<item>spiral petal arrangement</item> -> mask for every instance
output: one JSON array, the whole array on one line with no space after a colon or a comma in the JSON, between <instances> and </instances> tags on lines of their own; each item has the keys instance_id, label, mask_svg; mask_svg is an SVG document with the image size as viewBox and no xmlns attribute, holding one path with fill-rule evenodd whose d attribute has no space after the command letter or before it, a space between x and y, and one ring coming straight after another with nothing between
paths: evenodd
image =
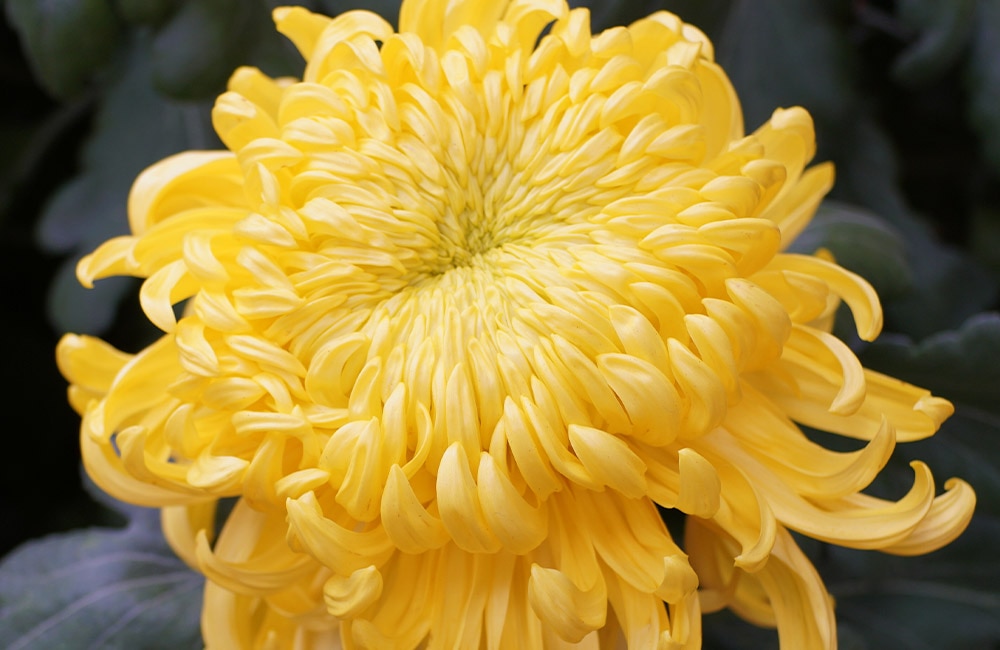
<instances>
[{"instance_id":1,"label":"spiral petal arrangement","mask_svg":"<svg viewBox=\"0 0 1000 650\"><path fill-rule=\"evenodd\" d=\"M926 553L950 542L967 526L976 499L968 484L953 478L938 497L928 467L915 462L913 489L896 503L863 494L898 443L931 436L953 408L929 392L863 368L851 350L828 332L839 303L850 306L862 339L873 339L882 327L879 300L867 282L823 256L784 253L833 183L830 164L805 168L815 151L812 121L803 109L778 110L764 126L746 136L737 98L703 33L666 12L592 35L587 9L570 10L562 0L405 0L397 31L375 14L356 10L331 19L296 7L275 10L276 24L308 61L301 80L272 79L248 67L237 71L212 113L226 151L180 153L153 166L137 178L128 204L131 234L108 241L78 265L83 284L116 274L141 277L140 305L163 337L134 356L88 336L64 336L57 355L82 423L80 440L86 469L100 487L122 500L162 508L165 535L180 557L206 576L203 631L207 648L699 648L702 613L728 607L754 623L778 626L783 648L834 648L834 608L821 580L789 531L834 544L906 555ZM832 452L806 437L800 425L862 440L856 452ZM671 537L660 510L684 516L683 540ZM237 497L217 536L217 502Z\"/></svg>"}]
</instances>

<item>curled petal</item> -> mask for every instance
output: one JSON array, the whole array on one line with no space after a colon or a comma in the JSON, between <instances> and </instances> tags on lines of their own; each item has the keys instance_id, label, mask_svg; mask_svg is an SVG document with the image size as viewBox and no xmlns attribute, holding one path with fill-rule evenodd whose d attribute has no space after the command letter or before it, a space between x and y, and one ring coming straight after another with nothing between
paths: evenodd
<instances>
[{"instance_id":1,"label":"curled petal","mask_svg":"<svg viewBox=\"0 0 1000 650\"><path fill-rule=\"evenodd\" d=\"M663 507L675 508L685 513L700 517L711 517L719 510L721 496L721 482L714 466L696 451L690 448L683 448L677 451L676 456L661 451L644 448L642 455L647 466L647 482L650 498Z\"/></svg>"},{"instance_id":2,"label":"curled petal","mask_svg":"<svg viewBox=\"0 0 1000 650\"><path fill-rule=\"evenodd\" d=\"M324 599L329 613L339 618L354 618L362 613L381 597L383 586L382 574L373 565L355 571L347 577L335 575L330 577L324 585L323 590Z\"/></svg>"},{"instance_id":3,"label":"curled petal","mask_svg":"<svg viewBox=\"0 0 1000 650\"><path fill-rule=\"evenodd\" d=\"M556 569L545 568L535 564L531 568L531 574L528 584L528 597L533 610L545 625L553 629L559 637L571 643L578 643L589 633L602 627L605 623L607 607L607 593L603 579L587 590L582 590L565 575Z\"/></svg>"},{"instance_id":4,"label":"curled petal","mask_svg":"<svg viewBox=\"0 0 1000 650\"><path fill-rule=\"evenodd\" d=\"M830 412L839 415L849 415L857 411L864 402L867 387L864 370L854 353L841 341L829 333L801 326L795 326L783 354L783 360L797 367L804 366L828 376L831 382L841 386L829 408ZM797 374L794 369L790 369L791 374Z\"/></svg>"},{"instance_id":5,"label":"curled petal","mask_svg":"<svg viewBox=\"0 0 1000 650\"><path fill-rule=\"evenodd\" d=\"M213 500L213 496L204 490L160 485L135 478L124 470L121 460L111 446L93 441L86 433L82 433L80 439L82 460L85 470L98 487L116 498L147 507L159 507L181 505L198 502Z\"/></svg>"},{"instance_id":6,"label":"curled petal","mask_svg":"<svg viewBox=\"0 0 1000 650\"><path fill-rule=\"evenodd\" d=\"M66 334L60 340L56 350L56 359L60 372L73 384L98 393L106 393L120 370L132 359L132 355L122 352L101 340L94 337Z\"/></svg>"},{"instance_id":7,"label":"curled petal","mask_svg":"<svg viewBox=\"0 0 1000 650\"><path fill-rule=\"evenodd\" d=\"M478 476L478 495L486 521L491 531L505 548L515 553L525 553L537 547L546 537L548 530L548 520L543 505L532 506L520 495L493 457L484 451L480 457Z\"/></svg>"},{"instance_id":8,"label":"curled petal","mask_svg":"<svg viewBox=\"0 0 1000 650\"><path fill-rule=\"evenodd\" d=\"M500 547L500 542L493 533L488 525L465 451L459 443L453 443L445 452L438 470L437 485L438 503L441 514L441 521L457 545L464 550L471 552L496 552Z\"/></svg>"},{"instance_id":9,"label":"curled petal","mask_svg":"<svg viewBox=\"0 0 1000 650\"><path fill-rule=\"evenodd\" d=\"M130 275L137 274L136 264L131 255L136 243L136 238L132 236L120 236L106 241L92 253L81 258L76 267L76 275L81 284L87 288L92 288L95 280L116 275Z\"/></svg>"},{"instance_id":10,"label":"curled petal","mask_svg":"<svg viewBox=\"0 0 1000 650\"><path fill-rule=\"evenodd\" d=\"M309 492L296 499L287 499L286 504L289 523L289 539L308 551L315 558L341 575L350 575L353 571L371 565L380 566L395 551L383 528L376 528L366 531L351 530L326 517L313 492Z\"/></svg>"},{"instance_id":11,"label":"curled petal","mask_svg":"<svg viewBox=\"0 0 1000 650\"><path fill-rule=\"evenodd\" d=\"M406 553L419 553L439 547L447 541L449 535L440 520L425 509L416 496L403 470L398 465L391 468L381 502L381 519L388 535L396 546Z\"/></svg>"},{"instance_id":12,"label":"curled petal","mask_svg":"<svg viewBox=\"0 0 1000 650\"><path fill-rule=\"evenodd\" d=\"M282 590L316 570L315 561L307 555L292 552L288 547L280 530L275 525L276 513L260 513L251 509L245 501L240 501L230 514L213 548L209 543L208 530L204 529L198 531L195 536L195 556L200 570L211 580L229 590L250 595L262 595ZM255 540L252 547L245 543L247 539Z\"/></svg>"},{"instance_id":13,"label":"curled petal","mask_svg":"<svg viewBox=\"0 0 1000 650\"><path fill-rule=\"evenodd\" d=\"M901 556L922 555L936 550L950 543L962 533L971 521L976 502L976 495L969 484L959 479L950 479L945 484L946 493L936 497L920 523L915 527L901 540L879 548L880 551ZM864 503L863 507L876 508L881 505L878 500L859 494L849 501Z\"/></svg>"},{"instance_id":14,"label":"curled petal","mask_svg":"<svg viewBox=\"0 0 1000 650\"><path fill-rule=\"evenodd\" d=\"M751 387L746 387L746 397L733 411L725 426L739 441L741 445L786 482L799 494L807 497L828 498L853 494L867 487L885 465L895 448L896 437L894 426L885 418L864 448L851 452L834 452L810 441L799 428L766 398Z\"/></svg>"},{"instance_id":15,"label":"curled petal","mask_svg":"<svg viewBox=\"0 0 1000 650\"><path fill-rule=\"evenodd\" d=\"M168 157L144 170L136 179L129 195L128 206L129 224L133 235L141 235L154 225L175 214L180 206L186 207L207 203L226 206L243 206L239 168L234 155L228 151L214 152L187 152Z\"/></svg>"},{"instance_id":16,"label":"curled petal","mask_svg":"<svg viewBox=\"0 0 1000 650\"><path fill-rule=\"evenodd\" d=\"M877 295L869 283L859 276L833 263L817 257L794 254L784 254L775 258L771 264L771 268L801 272L822 279L849 305L854 316L859 336L864 340L870 341L877 337L882 327L882 314L881 305Z\"/></svg>"}]
</instances>

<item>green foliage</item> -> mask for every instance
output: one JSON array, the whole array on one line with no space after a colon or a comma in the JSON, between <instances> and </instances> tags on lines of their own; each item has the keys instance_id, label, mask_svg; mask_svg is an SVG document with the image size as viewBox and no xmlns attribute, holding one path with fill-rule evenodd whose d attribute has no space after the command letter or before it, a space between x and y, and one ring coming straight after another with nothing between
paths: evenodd
<instances>
[{"instance_id":1,"label":"green foliage","mask_svg":"<svg viewBox=\"0 0 1000 650\"><path fill-rule=\"evenodd\" d=\"M111 78L97 108L93 126L81 152L81 171L58 190L44 208L38 230L40 242L49 250L76 254L64 263L55 281L49 302L50 315L60 330L89 333L102 331L111 325L123 292L132 287L132 283L118 278L96 284L93 290L84 289L75 278L75 265L78 253L88 253L106 239L127 232L126 202L132 181L147 166L171 154L188 149L212 148L220 146L211 128L208 114L209 104L180 104L156 92L150 80L149 46L144 40L137 39L120 69L108 72Z\"/></svg>"},{"instance_id":2,"label":"green foliage","mask_svg":"<svg viewBox=\"0 0 1000 650\"><path fill-rule=\"evenodd\" d=\"M9 554L0 565L0 646L8 650L75 650L81 648L99 648L103 650L179 650L202 647L198 625L204 579L178 559L162 538L157 511L120 505L120 512L128 518L128 525L120 529L92 528L56 535L26 545Z\"/></svg>"},{"instance_id":3,"label":"green foliage","mask_svg":"<svg viewBox=\"0 0 1000 650\"><path fill-rule=\"evenodd\" d=\"M736 0L727 16L716 44L717 59L733 80L741 100L748 130L754 129L767 120L776 108L797 105L805 106L819 123L840 120L851 108L850 78L848 65L849 46L838 29L830 10L815 0Z\"/></svg>"},{"instance_id":4,"label":"green foliage","mask_svg":"<svg viewBox=\"0 0 1000 650\"><path fill-rule=\"evenodd\" d=\"M229 76L238 64L251 39L257 36L253 18L260 8L256 3L248 3L242 0L200 0L185 2L175 14L156 32L153 42L152 71L155 85L163 94L180 99L199 99L222 91Z\"/></svg>"},{"instance_id":5,"label":"green foliage","mask_svg":"<svg viewBox=\"0 0 1000 650\"><path fill-rule=\"evenodd\" d=\"M1000 533L1000 519L980 515L965 534L951 545L925 558L895 558L874 553L831 547L824 548L825 554L817 563L837 604L838 619L861 644L856 647L874 650L886 648L903 650L982 649L993 648L1000 637L1000 596L996 586L1000 581L1000 567L995 548L995 541Z\"/></svg>"},{"instance_id":6,"label":"green foliage","mask_svg":"<svg viewBox=\"0 0 1000 650\"><path fill-rule=\"evenodd\" d=\"M954 0L950 2L941 2L937 0L898 0L897 11L900 23L906 28L916 33L914 40L899 55L893 65L893 73L898 80L904 83L919 83L940 75L953 65L965 46L974 20L976 0Z\"/></svg>"},{"instance_id":7,"label":"green foliage","mask_svg":"<svg viewBox=\"0 0 1000 650\"><path fill-rule=\"evenodd\" d=\"M974 21L975 25L966 73L968 81L969 105L969 120L982 138L984 153L996 173L1000 173L1000 113L997 109L1000 104L1000 67L997 63L1000 59L1000 0L979 0Z\"/></svg>"},{"instance_id":8,"label":"green foliage","mask_svg":"<svg viewBox=\"0 0 1000 650\"><path fill-rule=\"evenodd\" d=\"M821 248L830 251L839 264L867 279L883 299L900 295L912 289L913 274L901 233L869 211L861 207L829 200L822 205L806 230L794 241L789 250L794 252L813 253Z\"/></svg>"},{"instance_id":9,"label":"green foliage","mask_svg":"<svg viewBox=\"0 0 1000 650\"><path fill-rule=\"evenodd\" d=\"M173 12L178 4L177 0L115 0L115 4L121 17L129 23L139 25L159 25Z\"/></svg>"},{"instance_id":10,"label":"green foliage","mask_svg":"<svg viewBox=\"0 0 1000 650\"><path fill-rule=\"evenodd\" d=\"M958 330L940 332L918 343L899 337L885 337L872 345L865 351L863 359L868 366L899 378L924 387L959 404L988 412L1000 418L1000 402L997 398L1000 379L1000 314L992 312L973 317Z\"/></svg>"},{"instance_id":11,"label":"green foliage","mask_svg":"<svg viewBox=\"0 0 1000 650\"><path fill-rule=\"evenodd\" d=\"M69 97L80 91L111 57L121 36L121 25L109 0L62 0L58 2L40 2L36 0L8 0L6 6L10 21L18 29L24 46L39 81L53 94L60 97Z\"/></svg>"}]
</instances>

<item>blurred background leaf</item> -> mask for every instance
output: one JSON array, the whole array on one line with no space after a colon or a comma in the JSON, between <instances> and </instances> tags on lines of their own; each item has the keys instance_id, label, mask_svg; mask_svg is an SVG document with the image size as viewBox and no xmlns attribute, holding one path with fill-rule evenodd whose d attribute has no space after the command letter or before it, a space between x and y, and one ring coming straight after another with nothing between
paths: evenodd
<instances>
[{"instance_id":1,"label":"blurred background leaf","mask_svg":"<svg viewBox=\"0 0 1000 650\"><path fill-rule=\"evenodd\" d=\"M176 650L203 648L198 625L204 579L179 560L164 540L159 523L159 511L116 504L120 514L128 520L124 528L90 528L51 536L13 552L0 563L0 647L10 650L99 648L103 650Z\"/></svg>"},{"instance_id":2,"label":"blurred background leaf","mask_svg":"<svg viewBox=\"0 0 1000 650\"><path fill-rule=\"evenodd\" d=\"M209 103L186 104L173 101L158 93L151 82L149 43L138 37L122 54L117 69L109 72L108 82L95 109L88 135L79 156L80 172L60 188L47 203L40 218L38 236L41 246L54 253L71 253L58 274L49 297L49 314L57 330L90 333L104 332L112 323L123 293L135 285L122 277L99 283L91 290L84 289L75 278L75 266L80 254L91 251L108 238L127 232L126 202L132 181L147 166L171 154L190 149L216 148L220 145L210 125Z\"/></svg>"},{"instance_id":3,"label":"blurred background leaf","mask_svg":"<svg viewBox=\"0 0 1000 650\"><path fill-rule=\"evenodd\" d=\"M994 173L1000 173L1000 112L997 108L1000 104L1000 58L1000 0L979 0L973 21L975 25L966 73L969 98L968 114L971 126L977 130L982 140L983 152Z\"/></svg>"},{"instance_id":4,"label":"blurred background leaf","mask_svg":"<svg viewBox=\"0 0 1000 650\"><path fill-rule=\"evenodd\" d=\"M897 57L893 64L892 73L896 79L905 84L919 83L935 77L943 73L954 64L966 45L974 20L977 0L953 0L947 3L936 0L897 0L896 14L900 25L905 31L903 35L912 41Z\"/></svg>"},{"instance_id":5,"label":"blurred background leaf","mask_svg":"<svg viewBox=\"0 0 1000 650\"><path fill-rule=\"evenodd\" d=\"M66 0L59 2L40 2L36 0L7 0L6 7L10 22L18 31L30 63L40 83L55 96L65 98L80 92L113 56L122 33L122 26L110 0Z\"/></svg>"},{"instance_id":6,"label":"blurred background leaf","mask_svg":"<svg viewBox=\"0 0 1000 650\"><path fill-rule=\"evenodd\" d=\"M913 289L913 274L903 234L898 230L865 208L828 199L820 207L811 224L789 247L790 251L810 254L821 249L829 250L839 264L867 279L873 286L883 300L904 294Z\"/></svg>"}]
</instances>

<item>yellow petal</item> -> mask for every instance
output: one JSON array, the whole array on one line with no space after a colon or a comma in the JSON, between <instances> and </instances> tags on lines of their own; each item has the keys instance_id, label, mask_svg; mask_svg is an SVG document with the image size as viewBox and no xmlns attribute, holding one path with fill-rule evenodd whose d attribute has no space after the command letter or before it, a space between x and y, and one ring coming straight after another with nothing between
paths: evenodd
<instances>
[{"instance_id":1,"label":"yellow petal","mask_svg":"<svg viewBox=\"0 0 1000 650\"><path fill-rule=\"evenodd\" d=\"M348 575L354 571L370 565L381 566L395 549L382 528L360 531L346 527L326 517L313 492L309 492L296 499L288 499L286 503L289 525L289 536L319 561L342 575Z\"/></svg>"},{"instance_id":2,"label":"yellow petal","mask_svg":"<svg viewBox=\"0 0 1000 650\"><path fill-rule=\"evenodd\" d=\"M644 477L646 466L642 459L631 450L625 442L613 435L595 428L570 423L568 430L569 439L572 445L573 451L583 464L587 471L595 480L616 490L628 497L635 498L644 497L648 488Z\"/></svg>"},{"instance_id":3,"label":"yellow petal","mask_svg":"<svg viewBox=\"0 0 1000 650\"><path fill-rule=\"evenodd\" d=\"M554 630L559 637L571 643L577 643L590 632L598 629L604 625L607 608L607 596L604 583L600 581L588 590L582 590L560 571L533 564L531 568L531 576L528 583L528 596L533 610L545 625Z\"/></svg>"},{"instance_id":4,"label":"yellow petal","mask_svg":"<svg viewBox=\"0 0 1000 650\"><path fill-rule=\"evenodd\" d=\"M344 577L336 575L330 577L324 585L323 592L327 610L331 615L340 618L353 618L361 614L382 596L383 582L381 573L372 565L353 572L350 576Z\"/></svg>"},{"instance_id":5,"label":"yellow petal","mask_svg":"<svg viewBox=\"0 0 1000 650\"><path fill-rule=\"evenodd\" d=\"M66 334L60 340L56 350L56 360L60 371L71 383L99 393L106 393L120 370L131 360L132 356L118 350L101 340L94 337Z\"/></svg>"},{"instance_id":6,"label":"yellow petal","mask_svg":"<svg viewBox=\"0 0 1000 650\"><path fill-rule=\"evenodd\" d=\"M535 548L546 538L548 530L548 520L543 505L532 506L517 492L510 480L503 472L494 458L484 451L480 456L478 475L478 495L486 521L491 531L506 549L514 553L523 554Z\"/></svg>"},{"instance_id":7,"label":"yellow petal","mask_svg":"<svg viewBox=\"0 0 1000 650\"><path fill-rule=\"evenodd\" d=\"M393 543L406 553L420 553L442 546L448 539L448 533L439 519L427 511L417 498L406 476L396 464L391 468L383 494L380 512L382 523Z\"/></svg>"},{"instance_id":8,"label":"yellow petal","mask_svg":"<svg viewBox=\"0 0 1000 650\"><path fill-rule=\"evenodd\" d=\"M500 549L501 544L489 527L480 501L476 484L470 469L469 460L462 446L458 443L453 443L445 452L438 470L437 484L438 504L441 515L441 520L451 537L460 548L472 553L492 553Z\"/></svg>"}]
</instances>

